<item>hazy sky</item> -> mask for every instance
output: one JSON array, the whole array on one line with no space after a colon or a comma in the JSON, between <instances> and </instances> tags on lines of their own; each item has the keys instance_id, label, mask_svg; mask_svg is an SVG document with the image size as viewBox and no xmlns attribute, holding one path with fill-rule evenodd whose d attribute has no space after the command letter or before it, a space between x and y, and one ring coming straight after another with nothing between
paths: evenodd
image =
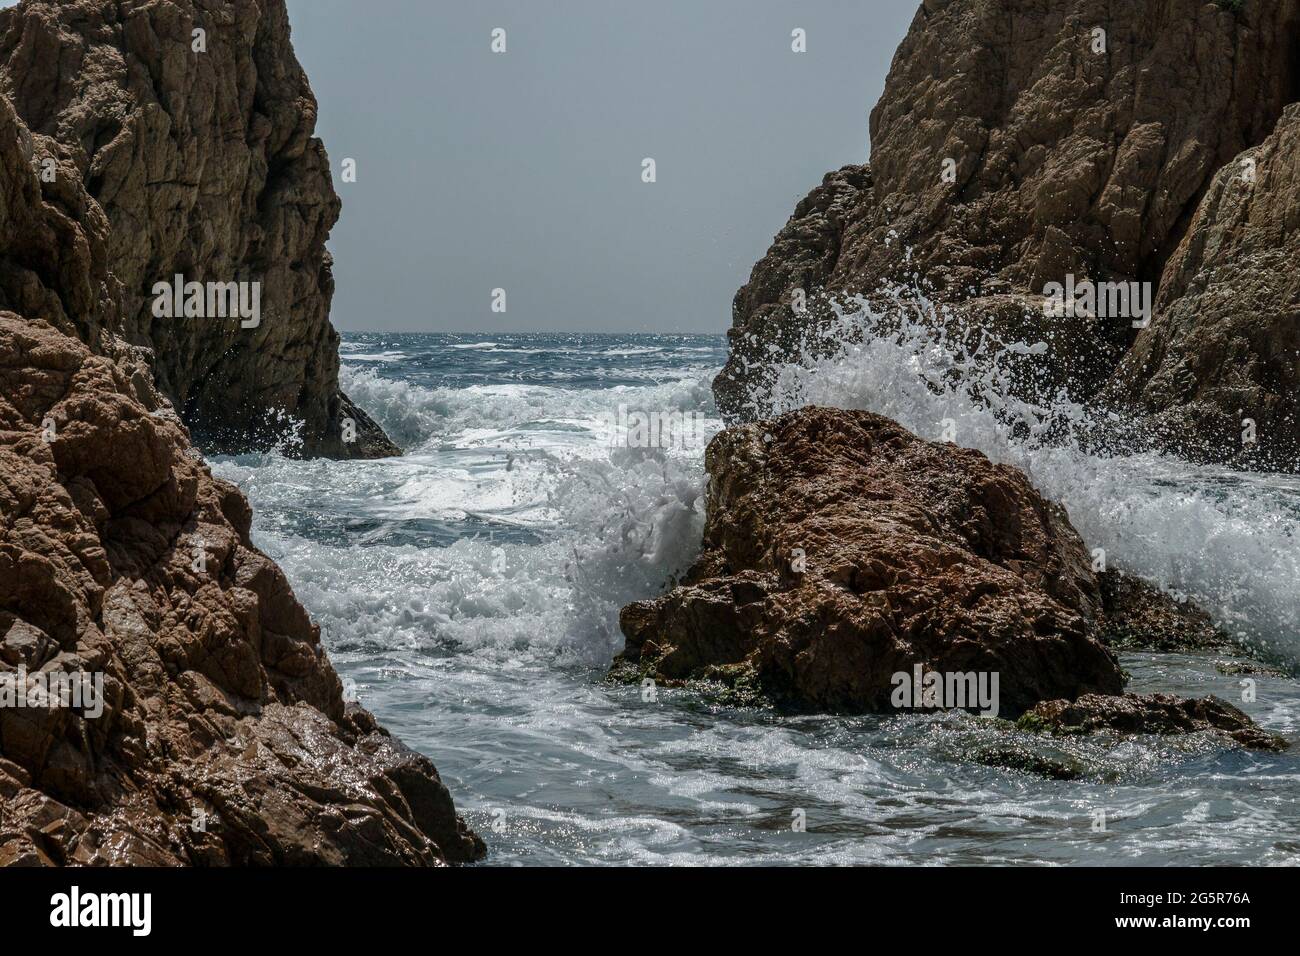
<instances>
[{"instance_id":1,"label":"hazy sky","mask_svg":"<svg viewBox=\"0 0 1300 956\"><path fill-rule=\"evenodd\" d=\"M524 0L289 0L294 45L320 103L319 132L328 149L344 209L331 240L337 284L332 320L340 329L718 331L729 325L731 298L802 196L829 170L868 157L868 114L880 94L892 55L918 5L917 0ZM349 156L357 162L357 183L341 182L340 163ZM491 31L506 29L507 53L491 52ZM791 30L806 30L807 53L791 52ZM492 289L506 289L506 314L491 312ZM657 183L642 183L642 159L656 160Z\"/></svg>"},{"instance_id":2,"label":"hazy sky","mask_svg":"<svg viewBox=\"0 0 1300 956\"><path fill-rule=\"evenodd\" d=\"M878 99L893 53L920 3L916 0L288 0L294 44L320 103L318 131L329 152L344 210L330 241L337 285L332 318L338 329L501 331L514 330L718 331L729 325L731 298L800 199L831 169L868 158L868 113ZM341 182L342 159L356 159L357 183ZM491 31L506 30L507 53L491 52ZM791 30L806 31L807 53L791 52ZM494 288L506 289L506 314L490 311ZM642 159L655 159L657 183L642 183Z\"/></svg>"}]
</instances>

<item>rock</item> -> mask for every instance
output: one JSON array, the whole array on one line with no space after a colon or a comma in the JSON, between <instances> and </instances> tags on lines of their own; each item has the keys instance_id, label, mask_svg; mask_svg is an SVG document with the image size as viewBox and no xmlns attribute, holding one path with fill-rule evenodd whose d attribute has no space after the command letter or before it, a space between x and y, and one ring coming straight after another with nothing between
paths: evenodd
<instances>
[{"instance_id":1,"label":"rock","mask_svg":"<svg viewBox=\"0 0 1300 956\"><path fill-rule=\"evenodd\" d=\"M1100 637L1110 646L1119 649L1191 652L1228 649L1233 646L1232 639L1216 625L1207 613L1189 599L1180 599L1133 576L1110 570L1097 575L1101 591L1105 620Z\"/></svg>"},{"instance_id":2,"label":"rock","mask_svg":"<svg viewBox=\"0 0 1300 956\"><path fill-rule=\"evenodd\" d=\"M218 4L197 0L124 4L84 0L26 0L0 12L0 89L30 132L24 135L28 167L48 159L56 172L53 182L28 181L58 213L44 230L20 233L38 240L34 248L10 249L4 274L0 274L0 305L48 320L98 349L105 332L120 336L146 353L158 387L179 412L199 443L210 453L263 449L283 441L293 419L301 422L301 444L287 447L302 454L361 458L401 453L376 424L338 390L338 337L328 319L334 283L326 241L341 209L323 144L314 136L317 103L292 49L284 0L237 0ZM153 286L179 274L189 282L260 282L261 324L245 329L238 319L155 317ZM78 252L82 274L99 276L106 285L48 281L49 247L71 240L67 220L104 219L109 230L86 229L92 244ZM358 441L342 441L342 422L352 418ZM73 297L64 303L49 295L56 283ZM194 51L194 30L204 30L205 51Z\"/></svg>"},{"instance_id":3,"label":"rock","mask_svg":"<svg viewBox=\"0 0 1300 956\"><path fill-rule=\"evenodd\" d=\"M1108 385L1107 398L1147 413L1163 444L1190 458L1227 458L1236 464L1300 472L1300 329L1300 277L1294 267L1300 248L1294 224L1300 204L1300 105L1287 106L1272 133L1260 145L1244 152L1218 171L1199 205L1185 237L1165 269L1153 324L1142 332ZM1218 449L1232 449L1232 455L1215 455Z\"/></svg>"},{"instance_id":4,"label":"rock","mask_svg":"<svg viewBox=\"0 0 1300 956\"><path fill-rule=\"evenodd\" d=\"M1288 211L1294 208L1294 117L1285 109L1295 97L1294 25L1300 12L1295 0L1230 8L1200 0L1143 0L1117 5L1101 0L1057 0L1008 5L1000 0L938 0L923 3L895 57L881 98L871 115L871 164L833 172L800 205L734 300L731 336L732 358L713 386L720 407L731 422L770 415L765 389L772 368L796 356L807 326L824 325L824 309L796 317L790 306L798 288L814 303L901 286L954 308L954 322L1047 344L1045 388L1062 383L1076 399L1096 399L1143 419L1127 441L1154 441L1195 458L1274 467L1300 467L1297 372L1300 349ZM1043 289L1071 274L1079 281L1150 282L1155 286L1155 314L1149 328L1136 332L1128 318L1048 318L1042 313ZM1240 185L1244 159L1256 159L1257 182L1249 191ZM1257 421L1257 444L1242 448L1243 417ZM1098 29L1105 31L1105 52L1094 52Z\"/></svg>"},{"instance_id":5,"label":"rock","mask_svg":"<svg viewBox=\"0 0 1300 956\"><path fill-rule=\"evenodd\" d=\"M1079 734L1110 731L1126 734L1182 734L1204 732L1232 740L1246 748L1276 751L1286 750L1290 745L1285 739L1260 728L1244 713L1215 696L1188 700L1167 694L1119 695L1085 694L1074 700L1053 700L1041 702L1019 717L1018 726L1025 730L1063 734Z\"/></svg>"},{"instance_id":6,"label":"rock","mask_svg":"<svg viewBox=\"0 0 1300 956\"><path fill-rule=\"evenodd\" d=\"M912 675L915 664L940 673L997 673L1000 714L1013 717L1040 700L1091 692L1120 693L1123 681L1115 657L1096 638L1102 603L1086 550L1062 510L1039 497L1022 473L973 451L923 441L887 419L867 413L809 407L779 418L727 429L711 442L705 456L710 476L703 551L680 585L659 599L627 605L619 618L628 642L613 671L619 678L665 682L720 681L740 694L760 690L765 698L789 709L855 712L889 712L896 674Z\"/></svg>"},{"instance_id":7,"label":"rock","mask_svg":"<svg viewBox=\"0 0 1300 956\"><path fill-rule=\"evenodd\" d=\"M214 477L189 444L184 426L160 396L152 413L134 395L139 384L119 365L44 322L0 311L0 681L13 682L19 674L84 673L102 681L102 698L71 707L0 705L0 863L231 864L432 864L469 861L483 855L484 845L459 819L432 763L393 740L361 708L348 708L314 626L280 570L249 541L251 509L236 487Z\"/></svg>"},{"instance_id":8,"label":"rock","mask_svg":"<svg viewBox=\"0 0 1300 956\"><path fill-rule=\"evenodd\" d=\"M1214 667L1219 673L1229 676L1260 676L1274 678L1285 678L1289 676L1285 671L1252 660L1217 660Z\"/></svg>"},{"instance_id":9,"label":"rock","mask_svg":"<svg viewBox=\"0 0 1300 956\"><path fill-rule=\"evenodd\" d=\"M124 291L110 260L126 240L113 234L108 219L52 138L30 132L0 94L0 864L435 864L475 860L485 847L459 818L433 764L389 737L366 711L348 707L314 626L281 571L250 542L251 509L237 488L212 477L170 402L155 389L149 352L122 340ZM116 17L122 6L70 3L85 16L47 43L70 41L81 28L98 39L112 35L102 17ZM0 13L0 31L9 43L15 15L37 36L55 5L27 3ZM153 3L133 7L138 30L186 5ZM90 682L64 699L43 697L42 688L85 675ZM39 158L59 155L56 181L41 184ZM69 56L58 82L73 82L76 61ZM109 128L88 143L117 142Z\"/></svg>"},{"instance_id":10,"label":"rock","mask_svg":"<svg viewBox=\"0 0 1300 956\"><path fill-rule=\"evenodd\" d=\"M980 748L974 755L976 762L988 766L1013 770L1049 779L1067 781L1080 779L1086 775L1086 769L1076 760L1043 755L1021 746L997 746Z\"/></svg>"}]
</instances>

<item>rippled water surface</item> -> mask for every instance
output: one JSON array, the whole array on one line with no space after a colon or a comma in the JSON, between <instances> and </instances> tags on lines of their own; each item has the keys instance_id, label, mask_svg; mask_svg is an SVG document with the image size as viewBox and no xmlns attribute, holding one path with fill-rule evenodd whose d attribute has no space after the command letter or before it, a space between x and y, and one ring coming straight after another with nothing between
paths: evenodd
<instances>
[{"instance_id":1,"label":"rippled water surface","mask_svg":"<svg viewBox=\"0 0 1300 956\"><path fill-rule=\"evenodd\" d=\"M1300 861L1300 756L1252 754L1203 737L1049 741L965 714L800 718L719 706L686 691L660 689L656 702L600 679L622 642L616 613L625 602L654 595L695 557L703 521L702 449L691 445L652 455L610 448L611 418L620 409L699 414L709 435L719 427L708 386L726 357L722 337L569 335L407 335L368 333L343 336L344 389L408 451L404 458L370 462L297 461L277 454L217 459L213 469L242 486L255 505L254 539L282 565L317 622L346 687L407 743L433 757L463 813L490 845L488 864L656 863L1295 863ZM1027 468L1042 491L1064 502L1088 545L1162 586L1193 595L1280 668L1295 673L1300 605L1300 481L1286 476L1236 474L1155 457L1108 459L1012 442L996 418L961 393L928 388L913 344L886 342L788 368L778 400L872 408L934 438L944 418L961 424L960 441ZM1136 690L1218 695L1237 703L1264 726L1295 738L1300 717L1300 683L1288 677L1257 677L1258 701L1240 704L1239 678L1221 672L1216 655L1131 655L1123 658ZM1055 782L978 762L983 749L1018 745L1076 768L1082 779ZM791 829L801 811L808 830Z\"/></svg>"}]
</instances>

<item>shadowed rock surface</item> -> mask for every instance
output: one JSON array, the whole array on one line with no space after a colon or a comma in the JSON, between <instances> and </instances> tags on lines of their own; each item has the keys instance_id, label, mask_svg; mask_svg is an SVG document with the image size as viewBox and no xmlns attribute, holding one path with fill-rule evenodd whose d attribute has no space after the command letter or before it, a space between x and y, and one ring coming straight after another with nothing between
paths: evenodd
<instances>
[{"instance_id":1,"label":"shadowed rock surface","mask_svg":"<svg viewBox=\"0 0 1300 956\"><path fill-rule=\"evenodd\" d=\"M266 448L282 439L292 420L301 421L301 445L289 447L308 455L371 457L400 453L373 421L338 390L338 337L328 319L334 284L326 241L340 209L324 147L314 136L317 106L306 77L293 54L284 0L153 0L145 2L27 0L0 12L0 90L32 133L28 150L35 162L53 159L56 179L42 187L53 202L80 209L92 197L111 230L97 250L117 286L115 310L50 307L40 314L29 310L31 296L11 288L31 281L0 277L0 305L26 315L40 315L94 346L106 330L148 349L157 384L208 453ZM238 318L156 318L153 285L178 275L197 282L261 282L261 325L243 329ZM341 422L348 417L356 423L357 441L343 442ZM17 255L39 275L36 254L19 250ZM205 52L193 50L195 29L204 30Z\"/></svg>"},{"instance_id":2,"label":"shadowed rock surface","mask_svg":"<svg viewBox=\"0 0 1300 956\"><path fill-rule=\"evenodd\" d=\"M1206 612L1189 600L1181 600L1137 578L1113 570L1097 574L1105 615L1101 638L1111 647L1127 649L1146 649L1163 652L1191 652L1234 648L1231 638L1217 626Z\"/></svg>"},{"instance_id":3,"label":"shadowed rock surface","mask_svg":"<svg viewBox=\"0 0 1300 956\"><path fill-rule=\"evenodd\" d=\"M1300 273L1295 268L1300 252L1300 105L1291 105L1267 140L1220 169L1202 200L1186 236L1164 272L1154 323L1141 333L1108 387L1109 397L1150 412L1167 442L1197 457L1213 457L1213 448L1241 448L1244 462L1300 471L1300 452L1288 445L1279 447L1279 436L1300 436ZM1244 419L1254 422L1255 443L1246 443Z\"/></svg>"},{"instance_id":4,"label":"shadowed rock surface","mask_svg":"<svg viewBox=\"0 0 1300 956\"><path fill-rule=\"evenodd\" d=\"M659 599L627 605L619 619L628 642L614 672L627 679L712 680L759 691L767 699L796 710L890 711L894 673L912 673L914 664L938 672L999 672L1002 716L1013 716L1041 700L1090 692L1120 693L1123 681L1114 656L1095 638L1102 602L1084 546L1062 510L1039 497L1022 474L975 451L923 441L891 421L870 413L810 407L778 418L729 429L711 441L706 456L710 478L703 552L681 585Z\"/></svg>"},{"instance_id":5,"label":"shadowed rock surface","mask_svg":"<svg viewBox=\"0 0 1300 956\"><path fill-rule=\"evenodd\" d=\"M1300 2L1248 3L1235 10L1200 0L1032 0L925 0L897 52L881 99L871 114L871 164L833 172L802 202L734 300L730 361L713 386L720 406L732 421L764 416L768 372L795 353L806 326L823 320L822 299L880 295L882 284L918 288L938 303L960 304L955 320L994 332L994 340L1046 341L1052 382L1144 417L1159 443L1191 457L1276 468L1300 469L1297 373L1300 361L1294 258L1294 116L1283 109L1300 98L1300 67L1295 39L1300 27ZM1079 280L1152 282L1157 290L1153 323L1138 333L1127 318L1046 317L1042 307L1044 286L1069 274ZM1257 422L1257 442L1242 444L1243 417ZM796 288L809 296L809 314L794 313ZM1241 182L1245 159L1256 160L1255 183ZM1105 31L1105 52L1095 52L1096 28Z\"/></svg>"},{"instance_id":6,"label":"shadowed rock surface","mask_svg":"<svg viewBox=\"0 0 1300 956\"><path fill-rule=\"evenodd\" d=\"M1286 740L1259 727L1244 713L1215 696L1187 700L1166 694L1112 696L1087 694L1073 701L1063 700L1043 701L1022 715L1017 725L1023 729L1064 734L1078 734L1109 731L1125 734L1180 734L1206 732L1230 739L1247 748L1276 751L1286 750L1289 746Z\"/></svg>"}]
</instances>

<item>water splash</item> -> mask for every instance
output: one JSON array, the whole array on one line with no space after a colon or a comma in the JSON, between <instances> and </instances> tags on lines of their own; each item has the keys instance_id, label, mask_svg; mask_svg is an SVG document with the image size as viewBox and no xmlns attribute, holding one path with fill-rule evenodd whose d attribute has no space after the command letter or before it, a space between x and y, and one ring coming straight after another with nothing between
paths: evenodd
<instances>
[{"instance_id":1,"label":"water splash","mask_svg":"<svg viewBox=\"0 0 1300 956\"><path fill-rule=\"evenodd\" d=\"M989 347L988 340L946 333L936 307L922 298L884 312L858 298L834 308L834 320L809 330L794 357L777 361L766 383L750 398L759 411L776 414L810 404L868 410L889 417L931 441L949 439L1024 470L1043 495L1062 504L1090 548L1104 548L1109 563L1138 575L1176 595L1191 597L1242 643L1295 667L1300 660L1300 476L1235 472L1222 467L1195 465L1161 453L1126 454L1108 449L1126 447L1132 424L1068 398L1064 389L1028 398L1016 387L1018 370L1045 352L1044 342Z\"/></svg>"}]
</instances>

